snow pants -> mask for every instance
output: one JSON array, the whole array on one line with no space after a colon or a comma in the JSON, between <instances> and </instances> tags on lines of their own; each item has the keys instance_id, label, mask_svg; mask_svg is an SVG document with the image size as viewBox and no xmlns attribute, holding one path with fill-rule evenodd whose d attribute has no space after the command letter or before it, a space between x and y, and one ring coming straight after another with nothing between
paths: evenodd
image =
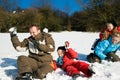
<instances>
[{"instance_id":1,"label":"snow pants","mask_svg":"<svg viewBox=\"0 0 120 80\"><path fill-rule=\"evenodd\" d=\"M18 67L18 74L21 75L26 72L31 72L33 75L33 77L41 79L45 77L47 73L52 72L53 71L53 67L51 66L51 62L40 62L33 58L25 56L19 56L17 61Z\"/></svg>"},{"instance_id":2,"label":"snow pants","mask_svg":"<svg viewBox=\"0 0 120 80\"><path fill-rule=\"evenodd\" d=\"M74 62L72 63L74 64L67 66L65 70L67 74L73 77L75 74L80 74L81 71L86 77L91 77L92 75L92 74L88 72L89 66L89 64L85 62L79 61Z\"/></svg>"}]
</instances>

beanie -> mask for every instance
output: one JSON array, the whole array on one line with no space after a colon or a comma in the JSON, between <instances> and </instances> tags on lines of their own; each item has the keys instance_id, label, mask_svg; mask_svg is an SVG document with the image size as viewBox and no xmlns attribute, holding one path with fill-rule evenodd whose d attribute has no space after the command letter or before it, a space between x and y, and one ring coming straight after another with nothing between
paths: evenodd
<instances>
[{"instance_id":1,"label":"beanie","mask_svg":"<svg viewBox=\"0 0 120 80\"><path fill-rule=\"evenodd\" d=\"M60 46L57 48L57 52L59 50L64 50L65 51L66 50L65 46Z\"/></svg>"}]
</instances>

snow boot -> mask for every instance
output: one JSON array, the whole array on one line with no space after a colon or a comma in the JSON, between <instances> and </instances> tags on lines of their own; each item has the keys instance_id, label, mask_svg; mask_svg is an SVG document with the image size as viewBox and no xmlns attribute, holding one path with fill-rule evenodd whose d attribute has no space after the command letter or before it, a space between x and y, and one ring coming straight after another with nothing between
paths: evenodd
<instances>
[{"instance_id":1,"label":"snow boot","mask_svg":"<svg viewBox=\"0 0 120 80\"><path fill-rule=\"evenodd\" d=\"M79 74L74 74L73 76L73 80L75 80L81 75Z\"/></svg>"},{"instance_id":2,"label":"snow boot","mask_svg":"<svg viewBox=\"0 0 120 80\"><path fill-rule=\"evenodd\" d=\"M95 73L93 69L93 65L91 65L90 67L89 65L88 72L88 73L92 74L96 74Z\"/></svg>"}]
</instances>

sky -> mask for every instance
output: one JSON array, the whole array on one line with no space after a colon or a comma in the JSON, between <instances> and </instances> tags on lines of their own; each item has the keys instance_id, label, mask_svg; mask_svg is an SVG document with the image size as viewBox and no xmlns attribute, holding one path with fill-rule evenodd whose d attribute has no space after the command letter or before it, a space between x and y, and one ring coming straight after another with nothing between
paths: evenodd
<instances>
[{"instance_id":1,"label":"sky","mask_svg":"<svg viewBox=\"0 0 120 80\"><path fill-rule=\"evenodd\" d=\"M66 40L70 42L70 47L77 51L79 56L78 59L82 61L86 61L86 56L91 52L91 47L95 39L99 37L99 33L82 32L70 31L72 32L65 31L63 32L50 32L50 33L55 41L55 50L52 54L55 61L58 57L57 50L58 46L62 46ZM10 35L9 33L0 33L0 66L0 80L15 80L15 76L16 77L18 72L17 61L18 56L23 55L28 55L28 51L24 52L17 52L14 48L11 42ZM108 62L103 60L101 64L97 63L91 63L95 66L93 66L93 70L94 70L96 74L89 78L83 77L81 76L76 79L77 80L120 80L120 62ZM57 70L52 72L52 73L47 74L46 78L42 79L45 80L74 80L69 76L64 72L64 71L59 68ZM17 35L20 41L23 41L23 39L28 37L31 35L28 33L19 33L19 31ZM115 53L120 56L120 52ZM40 80L38 79L33 79L36 80Z\"/></svg>"},{"instance_id":2,"label":"sky","mask_svg":"<svg viewBox=\"0 0 120 80\"><path fill-rule=\"evenodd\" d=\"M72 14L76 11L81 11L82 9L81 5L80 4L75 2L77 0L52 0L52 8L54 9L58 9L64 12L67 12L68 14ZM36 3L37 0L20 0L19 5L21 8L25 9L26 8L30 8L33 4L36 5L37 5L37 1ZM69 11L67 11L67 9L69 6ZM87 0L82 0L85 1ZM50 0L48 0L48 1L49 1Z\"/></svg>"}]
</instances>

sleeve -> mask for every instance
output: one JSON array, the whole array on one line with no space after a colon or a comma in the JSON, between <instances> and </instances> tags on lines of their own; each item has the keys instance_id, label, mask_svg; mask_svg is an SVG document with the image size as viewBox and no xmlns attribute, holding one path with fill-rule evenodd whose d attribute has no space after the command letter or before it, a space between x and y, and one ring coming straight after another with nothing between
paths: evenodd
<instances>
[{"instance_id":1,"label":"sleeve","mask_svg":"<svg viewBox=\"0 0 120 80\"><path fill-rule=\"evenodd\" d=\"M12 38L11 36L11 41L13 45L13 46L16 50L16 51L20 52L28 50L27 49L28 41L29 40L25 39L21 42L19 40L17 36L13 36Z\"/></svg>"},{"instance_id":2,"label":"sleeve","mask_svg":"<svg viewBox=\"0 0 120 80\"><path fill-rule=\"evenodd\" d=\"M71 48L68 48L67 50L69 54L69 56L73 59L79 58L78 57L78 53Z\"/></svg>"},{"instance_id":3,"label":"sleeve","mask_svg":"<svg viewBox=\"0 0 120 80\"><path fill-rule=\"evenodd\" d=\"M104 53L105 49L109 46L109 41L108 40L104 40L100 42L99 42L95 49L95 54L102 59L105 59L106 55Z\"/></svg>"},{"instance_id":4,"label":"sleeve","mask_svg":"<svg viewBox=\"0 0 120 80\"><path fill-rule=\"evenodd\" d=\"M41 51L43 51L49 53L53 52L55 49L55 44L53 38L49 35L50 36L45 36L45 40L43 41L44 43L43 45L40 41L38 47Z\"/></svg>"}]
</instances>

